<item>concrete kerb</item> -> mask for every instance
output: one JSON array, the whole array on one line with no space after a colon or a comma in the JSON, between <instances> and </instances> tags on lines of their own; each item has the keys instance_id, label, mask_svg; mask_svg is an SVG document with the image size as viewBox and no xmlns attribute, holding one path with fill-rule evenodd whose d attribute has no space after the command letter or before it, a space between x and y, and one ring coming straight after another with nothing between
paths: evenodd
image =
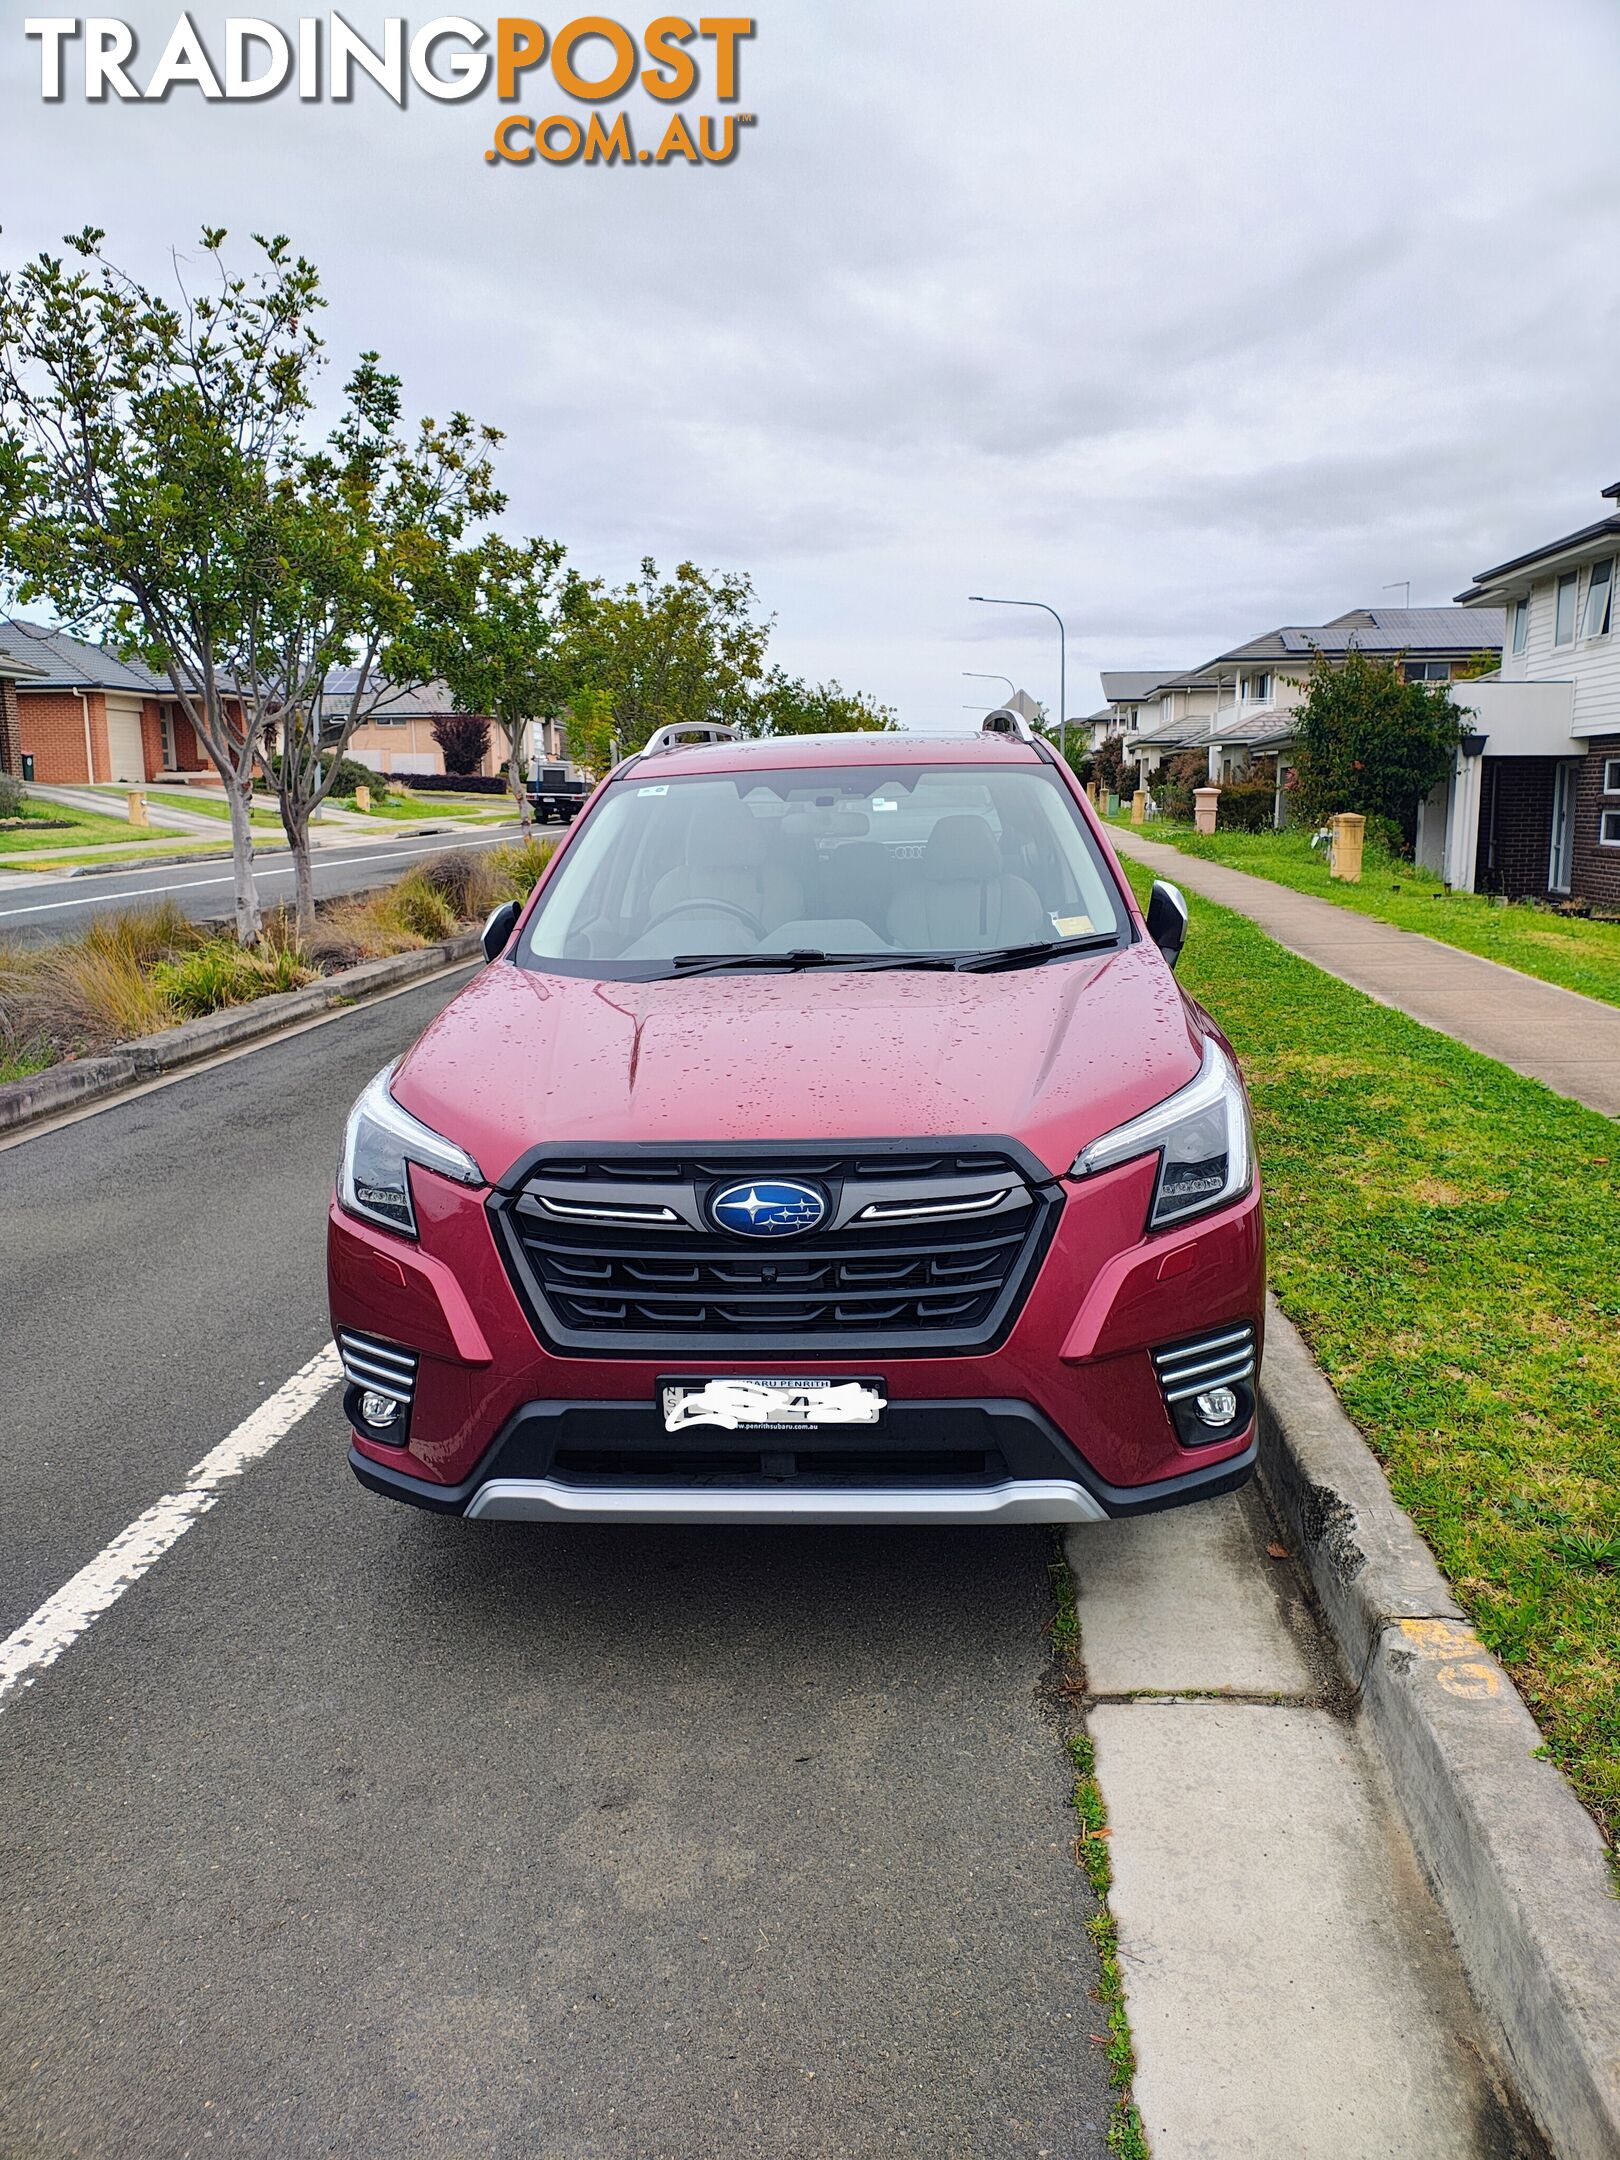
<instances>
[{"instance_id":1,"label":"concrete kerb","mask_svg":"<svg viewBox=\"0 0 1620 2160\"><path fill-rule=\"evenodd\" d=\"M124 1044L108 1056L70 1061L0 1088L0 1133L12 1132L143 1080L154 1078L243 1043L271 1037L306 1019L392 989L480 955L480 934L472 931L443 942L354 966L299 990L228 1008L156 1035Z\"/></svg>"},{"instance_id":2,"label":"concrete kerb","mask_svg":"<svg viewBox=\"0 0 1620 2160\"><path fill-rule=\"evenodd\" d=\"M1473 1997L1498 2037L1521 2098L1561 2160L1610 2160L1620 2149L1620 1911L1600 1834L1561 1775L1542 1753L1541 1734L1501 1666L1481 1644L1412 1523L1397 1506L1373 1454L1344 1413L1297 1331L1271 1303L1261 1393L1260 1475L1312 1581L1422 1864L1451 1925Z\"/></svg>"}]
</instances>

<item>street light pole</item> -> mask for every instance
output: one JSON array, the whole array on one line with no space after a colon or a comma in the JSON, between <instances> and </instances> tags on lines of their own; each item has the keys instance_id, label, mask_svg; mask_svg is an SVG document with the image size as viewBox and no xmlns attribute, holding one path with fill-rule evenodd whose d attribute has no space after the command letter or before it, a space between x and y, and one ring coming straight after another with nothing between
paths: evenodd
<instances>
[{"instance_id":1,"label":"street light pole","mask_svg":"<svg viewBox=\"0 0 1620 2160\"><path fill-rule=\"evenodd\" d=\"M1014 694L1014 685L1011 679L994 673L988 673L984 671L962 671L964 679L980 679L995 680L1005 684L1009 698Z\"/></svg>"},{"instance_id":2,"label":"street light pole","mask_svg":"<svg viewBox=\"0 0 1620 2160\"><path fill-rule=\"evenodd\" d=\"M1013 605L1037 608L1049 614L1057 624L1060 648L1060 752L1067 765L1066 658L1066 639L1063 619L1057 610L1045 603L1033 600L996 598L991 596L969 595L970 601L980 604Z\"/></svg>"}]
</instances>

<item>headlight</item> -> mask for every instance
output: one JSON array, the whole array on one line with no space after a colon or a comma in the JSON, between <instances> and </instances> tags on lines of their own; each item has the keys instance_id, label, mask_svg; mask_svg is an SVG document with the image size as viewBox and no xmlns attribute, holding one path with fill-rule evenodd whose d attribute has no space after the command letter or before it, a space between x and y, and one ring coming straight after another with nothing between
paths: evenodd
<instances>
[{"instance_id":1,"label":"headlight","mask_svg":"<svg viewBox=\"0 0 1620 2160\"><path fill-rule=\"evenodd\" d=\"M407 1165L414 1162L452 1180L474 1186L485 1183L480 1167L467 1153L406 1112L393 1098L388 1084L397 1065L389 1065L374 1078L356 1102L347 1123L337 1185L339 1203L347 1212L414 1237L416 1230Z\"/></svg>"},{"instance_id":2,"label":"headlight","mask_svg":"<svg viewBox=\"0 0 1620 2160\"><path fill-rule=\"evenodd\" d=\"M1194 1080L1158 1106L1094 1141L1078 1155L1069 1175L1077 1179L1157 1151L1160 1161L1147 1227L1152 1230L1182 1221L1242 1196L1252 1181L1253 1154L1246 1103L1236 1069L1212 1038L1206 1041L1202 1070Z\"/></svg>"}]
</instances>

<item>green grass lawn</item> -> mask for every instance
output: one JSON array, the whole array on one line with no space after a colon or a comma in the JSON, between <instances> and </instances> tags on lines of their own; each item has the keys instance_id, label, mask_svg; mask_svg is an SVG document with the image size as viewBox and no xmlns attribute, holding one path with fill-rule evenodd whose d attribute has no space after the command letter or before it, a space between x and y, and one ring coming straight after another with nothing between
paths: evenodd
<instances>
[{"instance_id":1,"label":"green grass lawn","mask_svg":"<svg viewBox=\"0 0 1620 2160\"><path fill-rule=\"evenodd\" d=\"M1481 896L1448 892L1440 880L1405 863L1368 849L1361 883L1354 886L1329 878L1325 846L1313 854L1305 831L1200 834L1190 827L1159 818L1140 830L1146 838L1167 843L1185 852L1251 873L1434 938L1612 1004L1620 1004L1620 925L1562 916L1529 904L1503 905ZM1128 815L1112 821L1128 826Z\"/></svg>"},{"instance_id":2,"label":"green grass lawn","mask_svg":"<svg viewBox=\"0 0 1620 2160\"><path fill-rule=\"evenodd\" d=\"M417 795L383 797L373 792L370 816L389 820L419 822L426 819L503 820L515 814L509 798L493 796ZM338 807L351 811L357 809L353 796L333 799Z\"/></svg>"},{"instance_id":3,"label":"green grass lawn","mask_svg":"<svg viewBox=\"0 0 1620 2160\"><path fill-rule=\"evenodd\" d=\"M11 855L92 845L128 843L133 831L124 817L105 816L54 803L38 802L29 805L42 821L48 819L50 824L35 832L24 829L0 832L0 859Z\"/></svg>"},{"instance_id":4,"label":"green grass lawn","mask_svg":"<svg viewBox=\"0 0 1620 2160\"><path fill-rule=\"evenodd\" d=\"M1506 1664L1540 1720L1552 1752L1613 1841L1620 1832L1620 1272L1615 1265L1615 1224L1620 1205L1620 1127L1377 1003L1285 951L1242 917L1194 897L1181 981L1221 1022L1241 1057L1253 1097L1267 1197L1273 1287L1385 1467L1399 1503L1413 1515L1487 1644ZM1143 899L1152 878L1129 866Z\"/></svg>"}]
</instances>

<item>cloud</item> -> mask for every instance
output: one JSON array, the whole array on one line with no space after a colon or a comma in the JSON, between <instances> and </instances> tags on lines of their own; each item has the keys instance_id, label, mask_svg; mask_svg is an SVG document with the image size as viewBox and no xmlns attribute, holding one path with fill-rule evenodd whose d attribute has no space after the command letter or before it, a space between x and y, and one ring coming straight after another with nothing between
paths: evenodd
<instances>
[{"instance_id":1,"label":"cloud","mask_svg":"<svg viewBox=\"0 0 1620 2160\"><path fill-rule=\"evenodd\" d=\"M1475 569L1587 517L1620 464L1611 415L1620 250L1620 19L1609 0L1351 0L1332 10L1276 0L1009 0L994 11L761 0L742 85L758 124L725 170L490 170L481 159L494 104L208 107L178 91L161 107L38 103L35 50L9 31L0 50L10 123L0 153L8 257L92 220L149 276L205 221L290 232L324 267L335 353L377 345L422 407L463 406L504 426L515 519L564 539L592 572L625 576L644 552L752 569L790 666L871 689L920 726L965 722L963 668L998 669L1056 700L1055 636L1043 616L967 605L976 589L1049 598L1069 621L1071 711L1094 708L1098 667L1189 662L1284 621L1323 619L1409 576L1415 600L1449 597ZM133 11L150 55L178 12L162 3ZM372 33L387 9L353 0L342 12ZM227 10L195 7L205 36Z\"/></svg>"}]
</instances>

